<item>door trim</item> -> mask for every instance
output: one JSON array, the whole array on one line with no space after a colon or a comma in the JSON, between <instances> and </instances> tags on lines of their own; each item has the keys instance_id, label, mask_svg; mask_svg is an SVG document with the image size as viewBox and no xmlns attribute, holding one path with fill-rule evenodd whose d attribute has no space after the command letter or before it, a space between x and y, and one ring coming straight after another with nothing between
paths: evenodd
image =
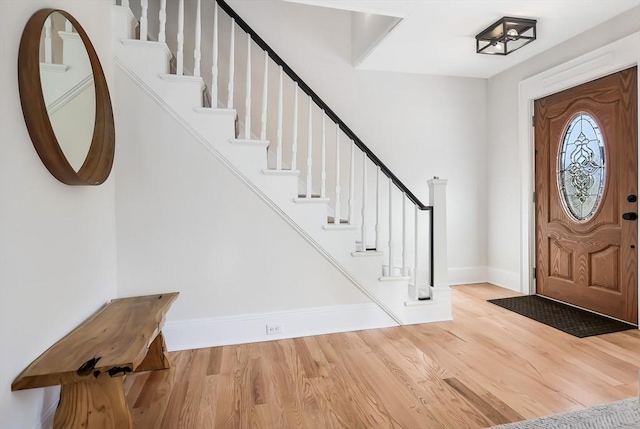
<instances>
[{"instance_id":1,"label":"door trim","mask_svg":"<svg viewBox=\"0 0 640 429\"><path fill-rule=\"evenodd\" d=\"M519 83L519 111L518 115L521 180L521 253L520 292L527 294L535 294L535 282L533 278L533 270L535 258L535 212L533 197L535 175L534 166L534 130L532 122L534 100L640 64L640 31L617 41L524 80ZM640 84L638 86L640 110ZM640 154L640 138L638 144Z\"/></svg>"}]
</instances>

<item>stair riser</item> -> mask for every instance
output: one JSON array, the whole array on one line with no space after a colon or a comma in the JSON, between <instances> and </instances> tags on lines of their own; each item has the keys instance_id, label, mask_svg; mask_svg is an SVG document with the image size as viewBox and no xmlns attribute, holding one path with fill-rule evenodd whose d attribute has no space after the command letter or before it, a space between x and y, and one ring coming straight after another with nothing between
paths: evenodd
<instances>
[{"instance_id":1,"label":"stair riser","mask_svg":"<svg viewBox=\"0 0 640 429\"><path fill-rule=\"evenodd\" d=\"M184 112L183 116L188 119L191 124L197 129L202 130L207 130L207 134L203 136L210 141L216 141L227 142L234 138L233 131L234 117L229 115L211 115L198 113L194 111L195 112Z\"/></svg>"},{"instance_id":2,"label":"stair riser","mask_svg":"<svg viewBox=\"0 0 640 429\"><path fill-rule=\"evenodd\" d=\"M266 156L266 150L262 148L238 145L238 146L229 143L227 143L233 147L227 152L228 158L235 165L240 167L242 171L251 174L252 179L260 177L262 169L266 168L267 163Z\"/></svg>"},{"instance_id":3,"label":"stair riser","mask_svg":"<svg viewBox=\"0 0 640 429\"><path fill-rule=\"evenodd\" d=\"M135 17L129 8L124 7L114 6L114 16L112 22L113 35L117 40L124 39L130 39L135 37L135 31L137 24Z\"/></svg>"},{"instance_id":4,"label":"stair riser","mask_svg":"<svg viewBox=\"0 0 640 429\"><path fill-rule=\"evenodd\" d=\"M263 178L257 178L262 184L261 189L266 193L270 195L277 195L282 194L283 196L282 200L284 204L288 204L289 197L295 193L297 186L297 178L291 177L270 178L267 177Z\"/></svg>"},{"instance_id":5,"label":"stair riser","mask_svg":"<svg viewBox=\"0 0 640 429\"><path fill-rule=\"evenodd\" d=\"M400 261L396 261L394 265L393 269L391 273L389 273L389 268L388 263L382 266L382 275L385 276L402 276L409 275L411 274L403 273L402 270L402 262ZM386 260L388 261L388 257Z\"/></svg>"},{"instance_id":6,"label":"stair riser","mask_svg":"<svg viewBox=\"0 0 640 429\"><path fill-rule=\"evenodd\" d=\"M202 107L202 94L203 88L201 84L196 82L173 82L161 79L157 87L157 91L169 105L173 106L178 111L192 110L196 107Z\"/></svg>"},{"instance_id":7,"label":"stair riser","mask_svg":"<svg viewBox=\"0 0 640 429\"><path fill-rule=\"evenodd\" d=\"M432 299L428 301L422 301L421 305L413 307L405 307L406 309L404 313L403 322L410 324L424 323L425 314L428 314L429 320L427 321L443 321L452 319L452 314L451 310L452 302L451 291L448 287L441 289L432 289Z\"/></svg>"},{"instance_id":8,"label":"stair riser","mask_svg":"<svg viewBox=\"0 0 640 429\"><path fill-rule=\"evenodd\" d=\"M169 73L170 64L170 60L165 50L154 47L148 47L137 45L124 45L121 38L115 42L116 54L128 67L147 82L149 77L151 77Z\"/></svg>"}]
</instances>

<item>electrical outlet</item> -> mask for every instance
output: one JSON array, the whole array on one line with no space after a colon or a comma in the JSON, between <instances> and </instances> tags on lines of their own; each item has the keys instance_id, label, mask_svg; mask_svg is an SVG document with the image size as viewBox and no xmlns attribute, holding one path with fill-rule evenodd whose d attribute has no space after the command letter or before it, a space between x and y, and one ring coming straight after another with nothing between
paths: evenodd
<instances>
[{"instance_id":1,"label":"electrical outlet","mask_svg":"<svg viewBox=\"0 0 640 429\"><path fill-rule=\"evenodd\" d=\"M267 335L281 334L285 331L282 324L267 324L266 327L266 331Z\"/></svg>"}]
</instances>

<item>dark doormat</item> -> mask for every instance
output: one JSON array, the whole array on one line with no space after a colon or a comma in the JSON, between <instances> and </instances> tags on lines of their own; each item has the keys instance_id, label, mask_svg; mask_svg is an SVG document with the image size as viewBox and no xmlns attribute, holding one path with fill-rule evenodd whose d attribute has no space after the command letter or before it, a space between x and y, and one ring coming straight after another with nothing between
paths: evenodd
<instances>
[{"instance_id":1,"label":"dark doormat","mask_svg":"<svg viewBox=\"0 0 640 429\"><path fill-rule=\"evenodd\" d=\"M638 328L637 326L600 315L536 295L514 297L488 300L489 302L560 330L571 335L581 338Z\"/></svg>"}]
</instances>

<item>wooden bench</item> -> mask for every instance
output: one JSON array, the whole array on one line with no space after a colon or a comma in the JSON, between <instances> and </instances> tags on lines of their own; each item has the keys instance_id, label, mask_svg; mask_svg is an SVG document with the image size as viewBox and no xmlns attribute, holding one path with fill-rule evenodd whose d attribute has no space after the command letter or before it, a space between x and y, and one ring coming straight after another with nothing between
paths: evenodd
<instances>
[{"instance_id":1,"label":"wooden bench","mask_svg":"<svg viewBox=\"0 0 640 429\"><path fill-rule=\"evenodd\" d=\"M166 346L161 330L169 307L177 297L178 293L163 294L128 298L115 299L47 350L27 367L12 383L12 391L57 385L61 385L60 400L54 419L54 428L125 429L133 428L131 413L125 401L124 386L124 375L131 372L166 369L170 367L166 351Z\"/></svg>"}]
</instances>

